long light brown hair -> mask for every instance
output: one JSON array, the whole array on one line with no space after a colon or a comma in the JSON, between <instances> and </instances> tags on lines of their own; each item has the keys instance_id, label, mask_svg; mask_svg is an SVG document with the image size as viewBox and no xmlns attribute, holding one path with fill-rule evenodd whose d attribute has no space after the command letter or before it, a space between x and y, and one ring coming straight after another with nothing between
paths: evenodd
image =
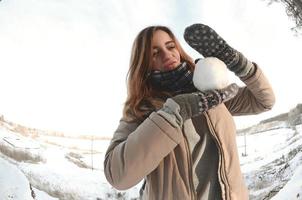
<instances>
[{"instance_id":1,"label":"long light brown hair","mask_svg":"<svg viewBox=\"0 0 302 200\"><path fill-rule=\"evenodd\" d=\"M175 48L179 51L180 55L180 61L182 62L186 61L189 65L191 70L193 70L195 66L191 58L182 48L175 36L169 28L164 26L149 26L139 32L139 33L135 39L132 48L129 70L127 76L128 96L124 108L123 115L124 113L124 118L130 121L137 120L139 121L144 119L148 113L161 107L163 103L163 99L161 97L168 95L164 93L153 88L148 78L149 74L152 70L151 62L152 56L151 42L154 34L157 30L161 30L167 33L172 39L175 43Z\"/></svg>"}]
</instances>

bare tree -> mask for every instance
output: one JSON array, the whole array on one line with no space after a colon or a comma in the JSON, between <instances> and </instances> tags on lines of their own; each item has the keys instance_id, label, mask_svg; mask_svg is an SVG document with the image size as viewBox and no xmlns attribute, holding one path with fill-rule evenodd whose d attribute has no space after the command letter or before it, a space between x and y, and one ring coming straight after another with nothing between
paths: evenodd
<instances>
[{"instance_id":1,"label":"bare tree","mask_svg":"<svg viewBox=\"0 0 302 200\"><path fill-rule=\"evenodd\" d=\"M293 20L294 20L296 26L291 29L295 31L296 32L302 31L302 0L268 0L270 1L269 4L273 3L274 2L281 2L286 8L286 14Z\"/></svg>"}]
</instances>

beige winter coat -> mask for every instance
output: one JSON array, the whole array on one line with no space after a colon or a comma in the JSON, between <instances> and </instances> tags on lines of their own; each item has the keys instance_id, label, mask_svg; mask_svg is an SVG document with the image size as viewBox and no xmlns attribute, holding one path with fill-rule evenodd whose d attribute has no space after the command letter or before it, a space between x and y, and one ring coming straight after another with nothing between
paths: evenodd
<instances>
[{"instance_id":1,"label":"beige winter coat","mask_svg":"<svg viewBox=\"0 0 302 200\"><path fill-rule=\"evenodd\" d=\"M193 185L192 176L192 162L191 153L188 147L188 142L181 128L170 123L155 111L147 119L140 124L132 123L121 120L106 153L104 164L104 171L107 179L111 185L120 190L124 190L130 188L146 177L146 186L144 192L144 199L153 200L193 200L197 198ZM275 101L273 90L260 68L256 67L256 72L246 80L242 80L247 86L241 88L235 98L206 112L201 116L193 118L192 121L196 131L203 131L205 127L209 130L216 144L219 154L218 174L223 200L244 200L248 199L248 192L240 168L236 142L236 130L232 115L243 115L260 113L271 109Z\"/></svg>"}]
</instances>

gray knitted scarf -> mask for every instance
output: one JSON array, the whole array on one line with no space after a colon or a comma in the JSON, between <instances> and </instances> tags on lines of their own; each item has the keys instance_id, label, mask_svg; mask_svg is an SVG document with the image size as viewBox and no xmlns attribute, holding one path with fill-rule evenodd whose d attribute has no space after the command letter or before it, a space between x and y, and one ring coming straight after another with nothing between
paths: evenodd
<instances>
[{"instance_id":1,"label":"gray knitted scarf","mask_svg":"<svg viewBox=\"0 0 302 200\"><path fill-rule=\"evenodd\" d=\"M152 86L161 91L169 92L170 93L174 95L183 93L187 93L191 92L196 91L192 81L193 75L192 71L190 71L189 66L186 62L184 62L172 70L163 72L157 71L152 71L150 74L150 79Z\"/></svg>"}]
</instances>

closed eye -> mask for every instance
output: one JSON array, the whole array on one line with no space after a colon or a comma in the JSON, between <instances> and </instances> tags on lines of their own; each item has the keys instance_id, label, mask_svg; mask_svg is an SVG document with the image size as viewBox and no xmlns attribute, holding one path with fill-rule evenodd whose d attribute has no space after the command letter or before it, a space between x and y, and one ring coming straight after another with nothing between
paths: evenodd
<instances>
[{"instance_id":1,"label":"closed eye","mask_svg":"<svg viewBox=\"0 0 302 200\"><path fill-rule=\"evenodd\" d=\"M169 49L170 50L175 48L176 46L174 42L168 42L170 43L166 44L167 49Z\"/></svg>"}]
</instances>

